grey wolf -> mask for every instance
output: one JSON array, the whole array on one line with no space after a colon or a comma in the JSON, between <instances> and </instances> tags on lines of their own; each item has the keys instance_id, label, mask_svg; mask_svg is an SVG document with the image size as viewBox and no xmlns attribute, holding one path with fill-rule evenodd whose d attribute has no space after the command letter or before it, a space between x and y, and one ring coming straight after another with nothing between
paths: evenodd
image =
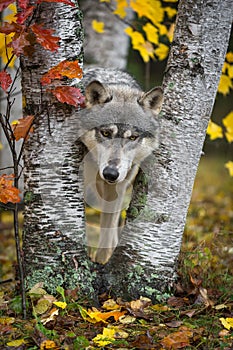
<instances>
[{"instance_id":1,"label":"grey wolf","mask_svg":"<svg viewBox=\"0 0 233 350\"><path fill-rule=\"evenodd\" d=\"M88 151L87 155L84 159L85 198L88 205L96 207L100 210L100 234L96 252L92 259L96 262L104 264L108 261L117 245L122 227L120 221L122 209L130 203L125 204L126 193L132 187L142 161L150 155L159 146L159 127L158 116L163 100L163 92L161 87L156 87L148 92L143 92L137 82L127 73L112 69L96 68L90 68L85 72L83 81L85 89L86 108L78 113L78 122L79 134Z\"/></svg>"}]
</instances>

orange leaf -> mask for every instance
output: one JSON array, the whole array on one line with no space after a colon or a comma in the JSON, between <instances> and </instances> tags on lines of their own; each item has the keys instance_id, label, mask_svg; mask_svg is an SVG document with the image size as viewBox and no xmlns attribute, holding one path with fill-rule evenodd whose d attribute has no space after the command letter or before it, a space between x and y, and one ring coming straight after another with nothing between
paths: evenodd
<instances>
[{"instance_id":1,"label":"orange leaf","mask_svg":"<svg viewBox=\"0 0 233 350\"><path fill-rule=\"evenodd\" d=\"M102 313L98 311L94 312L91 312L89 313L91 318L95 318L97 320L101 321L101 320L105 322L108 318L113 317L115 321L118 321L120 317L124 315L127 312L125 311L111 311Z\"/></svg>"},{"instance_id":2,"label":"orange leaf","mask_svg":"<svg viewBox=\"0 0 233 350\"><path fill-rule=\"evenodd\" d=\"M72 105L76 107L79 105L83 105L85 100L85 98L82 94L80 90L80 89L74 87L66 86L59 86L52 90L49 90L60 102L65 103Z\"/></svg>"},{"instance_id":3,"label":"orange leaf","mask_svg":"<svg viewBox=\"0 0 233 350\"><path fill-rule=\"evenodd\" d=\"M52 35L55 31L51 29L46 29L42 27L43 26L36 24L34 24L30 26L30 27L34 34L35 34L37 42L42 45L45 49L52 51L56 51L59 47L59 45L57 44L60 39L59 37L53 36Z\"/></svg>"},{"instance_id":4,"label":"orange leaf","mask_svg":"<svg viewBox=\"0 0 233 350\"><path fill-rule=\"evenodd\" d=\"M8 202L15 203L16 203L20 202L20 198L19 196L20 190L13 186L13 181L14 175L7 175L3 174L5 175L0 176L0 201L5 204Z\"/></svg>"},{"instance_id":5,"label":"orange leaf","mask_svg":"<svg viewBox=\"0 0 233 350\"><path fill-rule=\"evenodd\" d=\"M28 132L33 132L33 128L32 125L34 118L34 116L30 116L30 115L20 119L14 123L13 121L12 130L16 141L17 141L21 138L25 138L27 136Z\"/></svg>"},{"instance_id":6,"label":"orange leaf","mask_svg":"<svg viewBox=\"0 0 233 350\"><path fill-rule=\"evenodd\" d=\"M52 80L59 79L59 80L63 77L67 77L70 79L77 78L81 78L82 76L82 70L79 65L78 61L70 61L64 60L57 65L51 68L41 79L41 81L42 85L46 85L51 84Z\"/></svg>"}]
</instances>

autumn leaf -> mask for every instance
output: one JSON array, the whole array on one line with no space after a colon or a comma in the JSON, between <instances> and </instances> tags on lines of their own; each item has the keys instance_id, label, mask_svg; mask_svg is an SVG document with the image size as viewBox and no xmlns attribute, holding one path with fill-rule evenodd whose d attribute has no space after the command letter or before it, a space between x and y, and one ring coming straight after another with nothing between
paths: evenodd
<instances>
[{"instance_id":1,"label":"autumn leaf","mask_svg":"<svg viewBox=\"0 0 233 350\"><path fill-rule=\"evenodd\" d=\"M67 303L66 302L62 302L58 301L57 302L53 302L53 304L62 309L65 309L67 307Z\"/></svg>"},{"instance_id":2,"label":"autumn leaf","mask_svg":"<svg viewBox=\"0 0 233 350\"><path fill-rule=\"evenodd\" d=\"M222 324L226 329L231 330L229 329L233 328L233 318L220 318L220 320Z\"/></svg>"},{"instance_id":3,"label":"autumn leaf","mask_svg":"<svg viewBox=\"0 0 233 350\"><path fill-rule=\"evenodd\" d=\"M164 60L168 55L169 51L169 47L166 45L162 43L160 43L158 47L159 48L154 49L156 50L154 51L159 60Z\"/></svg>"},{"instance_id":4,"label":"autumn leaf","mask_svg":"<svg viewBox=\"0 0 233 350\"><path fill-rule=\"evenodd\" d=\"M0 72L0 84L1 88L5 91L7 91L7 90L11 84L12 82L12 80L10 74L8 73L4 70Z\"/></svg>"},{"instance_id":5,"label":"autumn leaf","mask_svg":"<svg viewBox=\"0 0 233 350\"><path fill-rule=\"evenodd\" d=\"M56 36L52 36L52 34L56 31L52 29L46 29L42 27L43 26L36 24L34 24L30 26L30 27L34 34L35 34L37 42L42 45L45 49L52 51L56 51L59 47L58 42L60 39L60 38Z\"/></svg>"},{"instance_id":6,"label":"autumn leaf","mask_svg":"<svg viewBox=\"0 0 233 350\"><path fill-rule=\"evenodd\" d=\"M20 8L25 10L26 9L27 9L29 2L29 0L18 0L17 3Z\"/></svg>"},{"instance_id":7,"label":"autumn leaf","mask_svg":"<svg viewBox=\"0 0 233 350\"><path fill-rule=\"evenodd\" d=\"M118 0L116 1L117 5L117 6L113 13L116 15L117 15L121 18L125 18L127 14L126 11L127 6L128 8L128 4L127 0Z\"/></svg>"},{"instance_id":8,"label":"autumn leaf","mask_svg":"<svg viewBox=\"0 0 233 350\"><path fill-rule=\"evenodd\" d=\"M206 133L210 136L210 140L214 140L218 138L223 138L223 132L221 127L215 123L210 120L208 125Z\"/></svg>"},{"instance_id":9,"label":"autumn leaf","mask_svg":"<svg viewBox=\"0 0 233 350\"><path fill-rule=\"evenodd\" d=\"M111 328L103 328L103 333L101 334L97 334L97 336L96 337L92 339L95 343L101 347L103 347L111 343L115 340L114 336L115 334L115 330Z\"/></svg>"},{"instance_id":10,"label":"autumn leaf","mask_svg":"<svg viewBox=\"0 0 233 350\"><path fill-rule=\"evenodd\" d=\"M102 322L106 323L106 320L111 317L114 317L115 321L118 321L120 317L124 315L127 312L125 311L118 311L116 310L102 313L97 309L93 307L92 310L87 310L83 308L79 305L79 309L80 313L84 320L88 321L92 323Z\"/></svg>"},{"instance_id":11,"label":"autumn leaf","mask_svg":"<svg viewBox=\"0 0 233 350\"><path fill-rule=\"evenodd\" d=\"M60 86L50 90L49 90L60 102L65 103L72 105L76 107L79 105L83 105L85 100L85 98L82 94L79 88L67 86Z\"/></svg>"},{"instance_id":12,"label":"autumn leaf","mask_svg":"<svg viewBox=\"0 0 233 350\"><path fill-rule=\"evenodd\" d=\"M159 43L158 29L150 23L149 22L147 23L142 28L146 34L147 40L152 43L157 44Z\"/></svg>"},{"instance_id":13,"label":"autumn leaf","mask_svg":"<svg viewBox=\"0 0 233 350\"><path fill-rule=\"evenodd\" d=\"M225 135L227 140L229 143L233 142L233 111L231 111L223 120L222 122L226 129Z\"/></svg>"},{"instance_id":14,"label":"autumn leaf","mask_svg":"<svg viewBox=\"0 0 233 350\"><path fill-rule=\"evenodd\" d=\"M13 186L14 176L15 175L5 175L5 174L0 176L0 202L4 203L5 204L9 202L13 203L17 203L20 202L20 198L19 196L20 190Z\"/></svg>"},{"instance_id":15,"label":"autumn leaf","mask_svg":"<svg viewBox=\"0 0 233 350\"><path fill-rule=\"evenodd\" d=\"M0 27L0 32L5 34L7 35L11 33L16 33L16 32L20 33L25 28L20 25L14 22L9 23L7 22L2 22L2 25Z\"/></svg>"},{"instance_id":16,"label":"autumn leaf","mask_svg":"<svg viewBox=\"0 0 233 350\"><path fill-rule=\"evenodd\" d=\"M233 178L233 161L228 161L225 165L225 166L228 170L231 177L232 176Z\"/></svg>"},{"instance_id":17,"label":"autumn leaf","mask_svg":"<svg viewBox=\"0 0 233 350\"><path fill-rule=\"evenodd\" d=\"M44 349L48 350L46 349L58 350L59 348L54 341L50 340L44 340L40 345L40 350L46 350Z\"/></svg>"},{"instance_id":18,"label":"autumn leaf","mask_svg":"<svg viewBox=\"0 0 233 350\"><path fill-rule=\"evenodd\" d=\"M104 23L102 22L96 21L98 20L93 20L92 23L92 27L95 32L100 33L104 33Z\"/></svg>"},{"instance_id":19,"label":"autumn leaf","mask_svg":"<svg viewBox=\"0 0 233 350\"><path fill-rule=\"evenodd\" d=\"M9 341L6 345L9 347L13 347L16 348L21 347L21 346L26 344L26 341L23 339L16 339L18 340L14 340L10 342Z\"/></svg>"},{"instance_id":20,"label":"autumn leaf","mask_svg":"<svg viewBox=\"0 0 233 350\"><path fill-rule=\"evenodd\" d=\"M21 55L22 54L26 54L26 47L32 46L31 45L31 44L28 40L29 35L27 32L23 31L20 33L16 33L12 39L11 43L8 45L11 46L13 50L12 51L17 57Z\"/></svg>"},{"instance_id":21,"label":"autumn leaf","mask_svg":"<svg viewBox=\"0 0 233 350\"><path fill-rule=\"evenodd\" d=\"M77 78L81 79L82 75L82 70L77 60L75 61L70 61L64 60L57 65L53 67L45 74L42 76L41 81L42 85L46 85L51 84L52 81L56 79L60 79L59 80L63 77L67 77L70 79Z\"/></svg>"},{"instance_id":22,"label":"autumn leaf","mask_svg":"<svg viewBox=\"0 0 233 350\"><path fill-rule=\"evenodd\" d=\"M32 134L33 130L32 125L34 118L35 117L30 115L13 122L12 123L12 130L16 141L17 141L22 138L25 138L28 134L30 131Z\"/></svg>"},{"instance_id":23,"label":"autumn leaf","mask_svg":"<svg viewBox=\"0 0 233 350\"><path fill-rule=\"evenodd\" d=\"M222 74L220 80L218 88L218 92L223 94L224 95L228 94L229 93L231 88L233 87L230 77L225 74Z\"/></svg>"},{"instance_id":24,"label":"autumn leaf","mask_svg":"<svg viewBox=\"0 0 233 350\"><path fill-rule=\"evenodd\" d=\"M226 54L226 58L229 63L233 63L233 52L229 52Z\"/></svg>"},{"instance_id":25,"label":"autumn leaf","mask_svg":"<svg viewBox=\"0 0 233 350\"><path fill-rule=\"evenodd\" d=\"M17 13L16 15L17 23L19 24L23 24L29 16L31 16L35 8L34 6L31 6L22 11Z\"/></svg>"},{"instance_id":26,"label":"autumn leaf","mask_svg":"<svg viewBox=\"0 0 233 350\"><path fill-rule=\"evenodd\" d=\"M133 50L134 49L139 51L142 58L143 58L144 62L148 62L150 58L154 58L154 50L153 46L150 42L145 40L142 34L136 31L132 31L134 30L130 27L127 27L125 30L126 34L128 34L131 38Z\"/></svg>"},{"instance_id":27,"label":"autumn leaf","mask_svg":"<svg viewBox=\"0 0 233 350\"><path fill-rule=\"evenodd\" d=\"M189 339L192 337L193 333L192 331L186 329L182 329L182 330L172 333L164 338L163 338L161 342L162 346L166 349L179 349L184 348L190 345L190 343Z\"/></svg>"}]
</instances>

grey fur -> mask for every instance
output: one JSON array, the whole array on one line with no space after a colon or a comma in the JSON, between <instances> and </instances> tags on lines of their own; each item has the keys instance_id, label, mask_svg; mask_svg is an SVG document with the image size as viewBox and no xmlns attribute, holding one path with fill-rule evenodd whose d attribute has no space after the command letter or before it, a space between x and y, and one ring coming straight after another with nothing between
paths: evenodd
<instances>
[{"instance_id":1,"label":"grey fur","mask_svg":"<svg viewBox=\"0 0 233 350\"><path fill-rule=\"evenodd\" d=\"M100 236L96 254L92 259L100 263L106 263L110 257L118 242L118 236L122 228L119 223L121 212L124 207L124 201L127 190L132 187L134 181L141 163L152 151L158 147L159 133L158 113L162 105L163 95L161 88L156 88L144 93L135 80L129 74L116 70L97 68L89 68L85 73L83 81L85 87L86 107L77 114L78 135L89 151L84 160L84 177L86 202L90 199L89 192L94 193L94 202L87 203L91 206L96 206L101 211L100 226Z\"/></svg>"}]
</instances>

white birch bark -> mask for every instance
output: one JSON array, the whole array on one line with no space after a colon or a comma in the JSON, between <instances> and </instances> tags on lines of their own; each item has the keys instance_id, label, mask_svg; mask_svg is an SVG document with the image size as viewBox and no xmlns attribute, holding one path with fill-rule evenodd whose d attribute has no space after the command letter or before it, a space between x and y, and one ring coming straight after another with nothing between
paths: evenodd
<instances>
[{"instance_id":1,"label":"white birch bark","mask_svg":"<svg viewBox=\"0 0 233 350\"><path fill-rule=\"evenodd\" d=\"M121 295L125 297L137 297L141 295L157 298L174 282L176 275L176 262L180 250L185 222L195 176L201 154L207 126L213 106L230 35L233 11L233 2L229 0L187 0L180 0L174 39L171 50L164 80L165 97L161 120L160 150L152 158L151 165L141 167L149 176L147 201L144 208L136 219L129 222L123 232L120 245L114 253L110 261L102 270L104 282L117 296Z\"/></svg>"},{"instance_id":2,"label":"white birch bark","mask_svg":"<svg viewBox=\"0 0 233 350\"><path fill-rule=\"evenodd\" d=\"M32 56L22 58L21 62L22 74L22 90L26 100L25 115L32 114L36 116L35 130L27 143L24 156L25 168L24 174L25 182L25 220L23 242L27 288L38 282L43 282L47 289L54 292L58 285L63 285L69 288L76 288L77 286L91 296L93 292L90 280L92 278L89 270L86 249L84 225L82 182L79 178L79 167L83 154L83 149L80 144L76 144L77 138L74 132L75 118L69 118L72 108L55 100L40 84L41 75L60 62L65 59L78 59L82 65L82 51L83 31L81 21L81 14L78 7L71 7L63 4L51 3L42 3L36 20L43 23L45 27L57 30L55 34L61 38L60 47L57 52L50 52L37 45ZM85 286L82 286L82 281L85 281Z\"/></svg>"},{"instance_id":3,"label":"white birch bark","mask_svg":"<svg viewBox=\"0 0 233 350\"><path fill-rule=\"evenodd\" d=\"M113 14L111 10L116 9L116 4L114 0L111 0L110 3L102 3L98 0L80 0L80 7L84 14L84 26L85 30L84 51L85 65L93 65L105 67L118 68L124 70L126 69L129 45L129 37L124 33L124 29L127 25L118 17ZM104 33L98 33L92 29L92 20L104 22ZM128 10L127 14L126 21L132 19L132 11Z\"/></svg>"}]
</instances>

